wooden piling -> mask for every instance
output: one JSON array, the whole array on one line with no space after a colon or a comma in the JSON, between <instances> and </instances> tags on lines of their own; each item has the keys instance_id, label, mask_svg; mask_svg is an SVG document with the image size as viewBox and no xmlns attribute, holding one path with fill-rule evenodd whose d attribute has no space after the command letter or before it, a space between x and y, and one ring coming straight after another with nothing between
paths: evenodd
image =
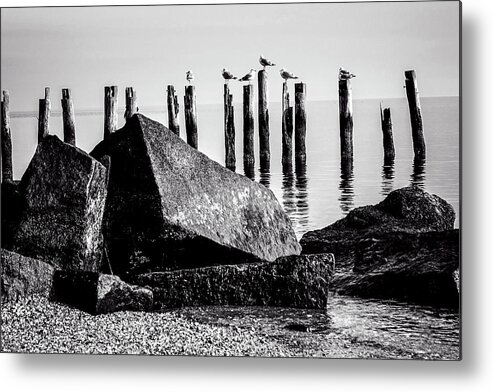
<instances>
[{"instance_id":1,"label":"wooden piling","mask_svg":"<svg viewBox=\"0 0 493 392\"><path fill-rule=\"evenodd\" d=\"M345 167L352 166L353 156L353 117L352 96L351 81L348 79L339 80L339 111L340 135L341 165Z\"/></svg>"},{"instance_id":2,"label":"wooden piling","mask_svg":"<svg viewBox=\"0 0 493 392\"><path fill-rule=\"evenodd\" d=\"M104 124L104 139L106 139L117 129L118 119L117 115L118 101L118 86L105 86L105 101Z\"/></svg>"},{"instance_id":3,"label":"wooden piling","mask_svg":"<svg viewBox=\"0 0 493 392\"><path fill-rule=\"evenodd\" d=\"M64 142L76 146L76 139L75 118L74 107L71 95L71 90L67 88L68 89L62 89L62 96L61 103L62 107L63 127Z\"/></svg>"},{"instance_id":4,"label":"wooden piling","mask_svg":"<svg viewBox=\"0 0 493 392\"><path fill-rule=\"evenodd\" d=\"M245 170L251 172L254 167L255 162L254 149L254 128L253 105L253 85L250 84L243 86L243 162Z\"/></svg>"},{"instance_id":5,"label":"wooden piling","mask_svg":"<svg viewBox=\"0 0 493 392\"><path fill-rule=\"evenodd\" d=\"M426 149L424 137L422 117L416 74L415 70L405 71L405 84L406 90L410 113L411 123L414 154L415 159L421 160L426 158Z\"/></svg>"},{"instance_id":6,"label":"wooden piling","mask_svg":"<svg viewBox=\"0 0 493 392\"><path fill-rule=\"evenodd\" d=\"M198 147L197 121L196 114L196 107L195 86L191 85L185 86L184 108L185 106L185 122L187 138L187 143L191 146L197 149Z\"/></svg>"},{"instance_id":7,"label":"wooden piling","mask_svg":"<svg viewBox=\"0 0 493 392\"><path fill-rule=\"evenodd\" d=\"M234 116L233 97L230 93L228 84L224 84L224 98L225 120L225 165L229 170L235 171L236 167L235 142L235 133Z\"/></svg>"},{"instance_id":8,"label":"wooden piling","mask_svg":"<svg viewBox=\"0 0 493 392\"><path fill-rule=\"evenodd\" d=\"M384 160L384 165L390 165L394 162L395 156L395 150L394 146L392 125L391 116L391 112L390 108L382 108L380 104L381 123L383 136Z\"/></svg>"},{"instance_id":9,"label":"wooden piling","mask_svg":"<svg viewBox=\"0 0 493 392\"><path fill-rule=\"evenodd\" d=\"M270 168L270 153L269 130L268 94L268 75L266 70L262 70L258 72L258 96L259 114L258 112L259 120L259 139L260 161L260 167L265 170Z\"/></svg>"},{"instance_id":10,"label":"wooden piling","mask_svg":"<svg viewBox=\"0 0 493 392\"><path fill-rule=\"evenodd\" d=\"M128 121L134 114L138 112L137 103L137 97L135 88L131 87L128 87L125 89L126 105L124 116L125 120Z\"/></svg>"},{"instance_id":11,"label":"wooden piling","mask_svg":"<svg viewBox=\"0 0 493 392\"><path fill-rule=\"evenodd\" d=\"M173 85L167 85L167 94L168 116L168 128L174 133L179 136L180 135L179 120L179 107L178 98Z\"/></svg>"},{"instance_id":12,"label":"wooden piling","mask_svg":"<svg viewBox=\"0 0 493 392\"><path fill-rule=\"evenodd\" d=\"M304 165L306 162L306 109L305 103L306 99L306 84L302 83L296 83L295 86L295 159L296 165Z\"/></svg>"},{"instance_id":13,"label":"wooden piling","mask_svg":"<svg viewBox=\"0 0 493 392\"><path fill-rule=\"evenodd\" d=\"M49 120L51 108L50 93L50 88L46 86L45 91L45 98L39 100L39 104L38 127L38 143L42 141L49 133Z\"/></svg>"},{"instance_id":14,"label":"wooden piling","mask_svg":"<svg viewBox=\"0 0 493 392\"><path fill-rule=\"evenodd\" d=\"M285 81L283 84L282 103L282 164L283 172L292 172L292 148L293 126L293 109L290 105L289 95L287 82Z\"/></svg>"},{"instance_id":15,"label":"wooden piling","mask_svg":"<svg viewBox=\"0 0 493 392\"><path fill-rule=\"evenodd\" d=\"M13 181L12 145L10 123L9 93L7 90L3 90L2 96L1 107L1 149L2 157L1 161L2 165L2 182L6 182Z\"/></svg>"}]
</instances>

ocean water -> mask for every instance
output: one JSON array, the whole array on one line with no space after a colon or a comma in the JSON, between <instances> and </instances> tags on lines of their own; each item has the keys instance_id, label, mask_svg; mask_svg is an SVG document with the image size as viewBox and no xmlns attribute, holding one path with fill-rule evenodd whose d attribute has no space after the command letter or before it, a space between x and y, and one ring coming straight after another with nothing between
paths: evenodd
<instances>
[{"instance_id":1,"label":"ocean water","mask_svg":"<svg viewBox=\"0 0 493 392\"><path fill-rule=\"evenodd\" d=\"M307 231L324 227L341 218L353 208L379 202L391 191L414 183L426 190L439 196L450 202L458 215L454 226L459 227L459 97L442 97L438 98L422 98L421 102L427 153L427 159L424 165L415 167L413 163L413 152L408 108L406 98L382 100L383 106L391 107L396 158L393 167L383 167L383 151L380 118L380 100L354 100L354 168L352 173L341 173L339 145L338 101L308 101L306 106L307 120L307 134L306 138L307 158L306 170L299 172L283 173L281 165L281 102L272 102L269 107L270 123L271 167L269 173L260 173L258 166L258 130L257 115L255 111L255 134L256 166L255 179L272 190L293 222L293 226L299 238ZM223 104L209 105L198 105L197 112L199 140L199 150L218 162L224 164ZM35 150L37 134L37 113L12 112L11 126L12 130L14 159L14 178L21 178ZM99 110L76 111L77 145L85 151L90 151L101 139L103 132L103 113ZM242 102L234 102L235 113L237 172L243 174L242 153ZM162 107L152 106L140 108L140 112L157 121L167 124L167 114L164 102ZM62 121L59 107L54 103L50 126L51 132L62 138ZM186 139L183 114L180 113L181 137ZM124 126L123 107L119 114L119 126Z\"/></svg>"}]
</instances>

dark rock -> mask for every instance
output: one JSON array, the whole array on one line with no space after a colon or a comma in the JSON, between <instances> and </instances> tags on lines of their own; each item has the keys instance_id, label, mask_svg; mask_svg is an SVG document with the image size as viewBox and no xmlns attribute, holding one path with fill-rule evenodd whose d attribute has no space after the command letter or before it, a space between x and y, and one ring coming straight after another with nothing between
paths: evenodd
<instances>
[{"instance_id":1,"label":"dark rock","mask_svg":"<svg viewBox=\"0 0 493 392\"><path fill-rule=\"evenodd\" d=\"M322 229L306 233L300 241L305 254L330 252L334 254L337 261L338 268L352 268L358 243L363 240L377 234L401 231L399 232L416 233L454 229L455 213L451 205L436 195L432 195L416 187L406 187L392 192L379 204L372 206L367 206L354 209L344 218Z\"/></svg>"},{"instance_id":2,"label":"dark rock","mask_svg":"<svg viewBox=\"0 0 493 392\"><path fill-rule=\"evenodd\" d=\"M133 283L150 288L154 294L154 309L173 308L187 306L220 305L253 306L275 306L324 309L327 304L330 281L333 273L334 259L332 254L281 257L273 262L208 267L204 268L163 272L157 272L139 275L135 277Z\"/></svg>"},{"instance_id":3,"label":"dark rock","mask_svg":"<svg viewBox=\"0 0 493 392\"><path fill-rule=\"evenodd\" d=\"M103 165L81 150L60 140L55 136L47 136L39 145L18 187L22 200L22 209L14 237L13 250L22 254L47 262L60 269L77 269L99 271L102 245L101 226L106 195L105 177L107 172Z\"/></svg>"},{"instance_id":4,"label":"dark rock","mask_svg":"<svg viewBox=\"0 0 493 392\"><path fill-rule=\"evenodd\" d=\"M118 277L113 275L109 275L86 271L62 270L57 270L54 275L53 280L53 286L51 296L51 300L69 305L92 314L101 314L122 311L148 311L152 309L153 297L152 291L138 286L128 284L124 282Z\"/></svg>"},{"instance_id":5,"label":"dark rock","mask_svg":"<svg viewBox=\"0 0 493 392\"><path fill-rule=\"evenodd\" d=\"M272 261L281 256L299 254L301 249L287 216L271 191L245 177L230 171L188 145L164 126L137 113L127 123L125 127L115 132L106 140L100 143L91 153L97 160L106 155L112 158L105 216L104 234L113 271L118 274L147 272L249 262Z\"/></svg>"},{"instance_id":6,"label":"dark rock","mask_svg":"<svg viewBox=\"0 0 493 392\"><path fill-rule=\"evenodd\" d=\"M458 229L443 232L411 233L400 232L379 234L358 243L354 268L354 273L338 274L333 281L333 286L339 294L360 296L370 298L379 298L403 300L425 304L455 307L459 307L459 297L458 282L460 234Z\"/></svg>"},{"instance_id":7,"label":"dark rock","mask_svg":"<svg viewBox=\"0 0 493 392\"><path fill-rule=\"evenodd\" d=\"M287 324L285 327L285 329L298 332L311 332L311 328L308 326L303 324L295 323L290 323L292 324Z\"/></svg>"},{"instance_id":8,"label":"dark rock","mask_svg":"<svg viewBox=\"0 0 493 392\"><path fill-rule=\"evenodd\" d=\"M9 301L15 301L22 297L29 296L34 294L48 297L51 287L54 268L50 265L41 261L32 258L26 257L10 251L3 249L1 251L1 298L2 302Z\"/></svg>"},{"instance_id":9,"label":"dark rock","mask_svg":"<svg viewBox=\"0 0 493 392\"><path fill-rule=\"evenodd\" d=\"M18 189L18 181L5 181L1 183L1 238L2 248L7 249L12 249L14 231L17 226L21 209L22 202Z\"/></svg>"}]
</instances>

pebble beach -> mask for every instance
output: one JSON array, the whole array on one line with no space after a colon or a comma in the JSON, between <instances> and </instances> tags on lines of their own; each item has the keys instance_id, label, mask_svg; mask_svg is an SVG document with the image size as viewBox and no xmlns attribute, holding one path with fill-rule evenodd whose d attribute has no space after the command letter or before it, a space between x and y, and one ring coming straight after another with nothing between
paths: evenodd
<instances>
[{"instance_id":1,"label":"pebble beach","mask_svg":"<svg viewBox=\"0 0 493 392\"><path fill-rule=\"evenodd\" d=\"M43 353L164 355L285 357L411 359L458 359L458 350L441 350L430 345L429 350L420 351L411 349L401 342L380 343L371 339L366 339L338 330L328 333L315 333L288 330L279 328L245 309L245 317L229 323L208 322L203 315L210 315L208 308L188 308L159 313L133 312L124 312L95 316L67 306L50 302L44 297L32 296L19 301L2 304L1 315L2 319L1 334L2 352ZM216 314L210 319L218 319Z\"/></svg>"}]
</instances>

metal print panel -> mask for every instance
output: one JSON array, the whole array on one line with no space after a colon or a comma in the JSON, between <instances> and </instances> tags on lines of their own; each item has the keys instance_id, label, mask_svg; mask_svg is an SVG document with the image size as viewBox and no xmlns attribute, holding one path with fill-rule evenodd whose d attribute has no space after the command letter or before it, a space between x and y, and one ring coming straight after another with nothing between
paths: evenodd
<instances>
[{"instance_id":1,"label":"metal print panel","mask_svg":"<svg viewBox=\"0 0 493 392\"><path fill-rule=\"evenodd\" d=\"M429 2L240 4L33 8L5 8L1 9L2 169L1 198L1 348L2 352L53 353L460 360L460 2Z\"/></svg>"}]
</instances>

